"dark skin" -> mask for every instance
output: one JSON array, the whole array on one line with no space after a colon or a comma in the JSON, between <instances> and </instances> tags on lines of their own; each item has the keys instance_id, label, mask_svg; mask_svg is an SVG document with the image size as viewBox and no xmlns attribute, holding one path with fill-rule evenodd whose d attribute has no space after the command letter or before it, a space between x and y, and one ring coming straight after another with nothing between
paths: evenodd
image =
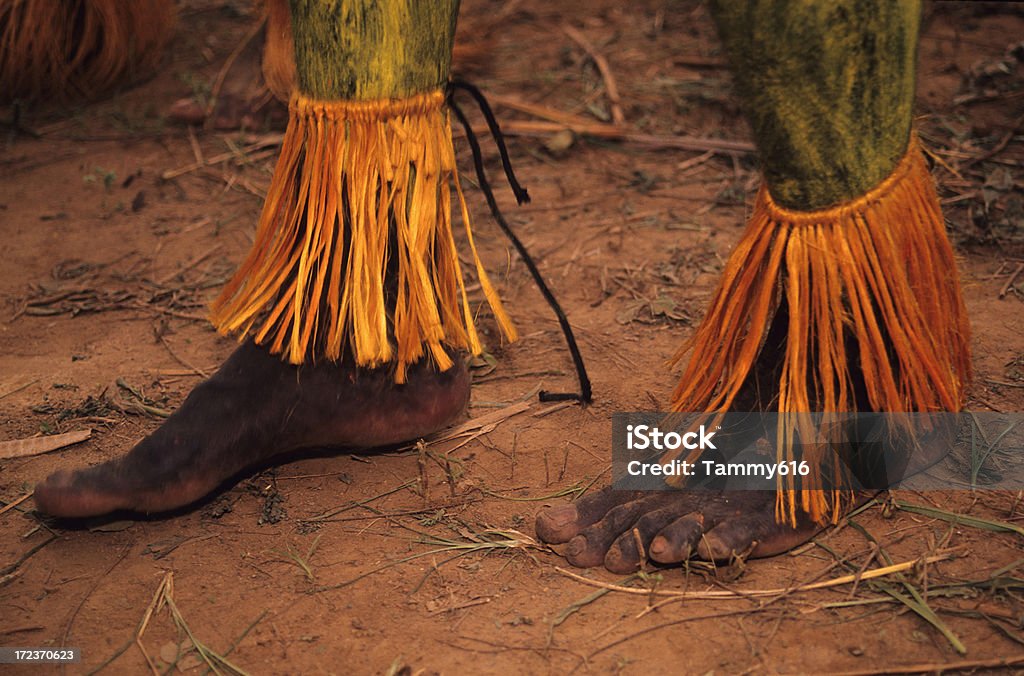
<instances>
[{"instance_id":1,"label":"dark skin","mask_svg":"<svg viewBox=\"0 0 1024 676\"><path fill-rule=\"evenodd\" d=\"M34 489L39 510L58 517L88 517L125 509L149 513L182 508L208 495L249 467L285 461L294 450L313 447L365 449L416 439L445 428L462 414L469 396L469 374L460 359L450 371L439 373L425 362L410 369L407 385L395 385L390 369L357 369L348 364L316 363L295 368L258 346L246 341L209 380L197 387L165 424L121 458L75 472L57 471ZM636 528L647 556L658 563L673 564L691 557L721 560L740 554L769 557L807 541L819 528L807 522L797 529L775 523L773 492L703 493L668 492L649 494L615 492L607 489L571 504L547 509L538 516L536 530L542 541L568 544L565 554L571 564L582 567L601 565L616 573L636 571L642 559L632 530ZM767 365L752 377L742 406L751 407L757 399L767 397L760 382L769 381L775 371ZM784 335L784 316L782 312L768 339L777 343Z\"/></svg>"},{"instance_id":2,"label":"dark skin","mask_svg":"<svg viewBox=\"0 0 1024 676\"><path fill-rule=\"evenodd\" d=\"M570 564L581 567L603 566L611 572L625 574L639 570L644 555L656 563L676 564L689 559L727 561L736 556L765 557L785 552L805 542L820 530L820 526L804 518L796 527L775 521L775 493L768 491L736 491L721 493L707 490L646 492L618 491L607 488L571 504L549 508L538 514L535 525L537 534L543 541L553 544L568 543L564 553ZM768 333L762 353L733 406L736 411L770 411L779 377L779 362L766 355L777 355L784 345L788 322L788 314L784 302L778 310Z\"/></svg>"},{"instance_id":3,"label":"dark skin","mask_svg":"<svg viewBox=\"0 0 1024 676\"><path fill-rule=\"evenodd\" d=\"M659 564L676 564L689 559L728 561L738 556L761 558L777 555L803 544L824 528L798 510L796 526L775 520L776 494L770 491L732 491L720 493L707 490L646 492L616 491L608 488L569 504L545 509L536 517L536 532L543 541L553 544L568 543L563 553L571 564L581 567L603 566L613 573L624 574L639 570L644 556ZM781 367L775 356L785 349L789 312L783 300L775 315L759 358L734 403L733 411L773 411ZM901 466L888 456L889 465L897 476L911 476L943 458L952 444L944 430L932 436L918 436L919 444L907 448L907 463ZM853 463L850 468L867 486L882 486L888 483L864 467ZM855 384L856 410L872 410L861 380ZM855 338L847 335L846 352L854 362L860 357ZM868 491L849 496L848 507L855 507L870 498ZM887 453L900 452L890 445Z\"/></svg>"},{"instance_id":4,"label":"dark skin","mask_svg":"<svg viewBox=\"0 0 1024 676\"><path fill-rule=\"evenodd\" d=\"M641 553L637 546L639 540L648 558L660 564L676 564L692 558L725 562L735 556L768 557L787 551L805 542L821 528L810 522L803 522L797 528L777 523L774 518L775 493L754 491L726 493L704 492L664 492L646 493L606 489L571 504L547 509L539 514L536 521L536 532L543 541L554 544L569 543L563 553L570 564L580 567L603 566L613 573L622 574L636 571L641 566Z\"/></svg>"},{"instance_id":5,"label":"dark skin","mask_svg":"<svg viewBox=\"0 0 1024 676\"><path fill-rule=\"evenodd\" d=\"M447 426L462 414L469 396L470 378L462 360L446 372L438 373L426 362L411 367L405 385L396 385L389 369L359 369L347 363L319 363L297 367L288 364L248 341L240 347L211 378L197 387L168 421L121 458L74 472L59 471L35 487L35 500L39 510L58 517L87 517L119 510L159 512L186 506L216 490L222 483L250 466L270 463L298 449L320 447L365 449L392 445L428 435Z\"/></svg>"},{"instance_id":6,"label":"dark skin","mask_svg":"<svg viewBox=\"0 0 1024 676\"><path fill-rule=\"evenodd\" d=\"M425 436L444 428L461 415L469 398L469 375L460 359L448 372L438 373L424 362L411 369L406 385L395 385L388 369L358 369L346 364L324 363L295 367L249 342L238 348L213 377L201 384L163 425L123 457L75 472L59 471L35 487L35 501L41 512L60 517L89 517L123 509L149 513L177 509L201 499L250 466L271 464L298 449L318 447L360 449L392 445ZM638 528L648 555L657 562L676 563L691 555L726 560L734 553L752 551L752 556L767 556L788 550L814 534L815 527L796 529L774 523L773 515L774 493L692 494L671 492L641 495L605 490L574 503L543 511L537 521L538 536L551 543L570 542L566 554L571 564L583 567L603 564L615 573L635 570L641 562L631 529Z\"/></svg>"}]
</instances>

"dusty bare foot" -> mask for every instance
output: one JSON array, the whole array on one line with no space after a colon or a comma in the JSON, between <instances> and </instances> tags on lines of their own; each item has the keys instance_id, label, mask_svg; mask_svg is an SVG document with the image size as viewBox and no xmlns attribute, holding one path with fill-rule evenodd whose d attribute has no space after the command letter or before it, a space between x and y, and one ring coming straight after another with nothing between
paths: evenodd
<instances>
[{"instance_id":1,"label":"dusty bare foot","mask_svg":"<svg viewBox=\"0 0 1024 676\"><path fill-rule=\"evenodd\" d=\"M677 563L692 558L720 561L742 554L757 558L776 555L806 542L820 529L809 521L795 528L774 522L775 493L767 491L735 491L728 493L672 491L650 492L617 491L606 489L570 504L544 510L537 517L536 530L540 539L553 544L569 542L565 555L570 564L580 567L603 566L613 573L626 573L636 571L641 565L641 545L647 557L661 564Z\"/></svg>"},{"instance_id":2,"label":"dusty bare foot","mask_svg":"<svg viewBox=\"0 0 1024 676\"><path fill-rule=\"evenodd\" d=\"M59 471L35 487L35 500L40 511L60 517L86 517L123 509L155 513L187 505L204 496L243 469L298 449L316 447L372 448L414 439L442 429L463 411L468 400L470 383L468 371L459 359L450 370L439 374L424 362L409 369L407 384L396 385L389 369L368 370L341 363L310 364L299 367L289 365L249 341L241 346L209 380L199 385L165 423L121 458L75 472Z\"/></svg>"},{"instance_id":3,"label":"dusty bare foot","mask_svg":"<svg viewBox=\"0 0 1024 676\"><path fill-rule=\"evenodd\" d=\"M796 528L775 522L775 492L769 491L615 491L609 488L571 504L545 509L536 517L536 532L543 541L553 544L569 543L564 554L570 564L580 567L603 566L614 574L636 571L642 563L641 546L647 558L658 563L673 564L692 558L721 561L740 555L756 558L776 555L804 543L821 529L811 521L800 522ZM770 411L776 404L781 361L776 358L784 346L789 316L783 301L767 334L761 355L734 403L735 411Z\"/></svg>"}]
</instances>

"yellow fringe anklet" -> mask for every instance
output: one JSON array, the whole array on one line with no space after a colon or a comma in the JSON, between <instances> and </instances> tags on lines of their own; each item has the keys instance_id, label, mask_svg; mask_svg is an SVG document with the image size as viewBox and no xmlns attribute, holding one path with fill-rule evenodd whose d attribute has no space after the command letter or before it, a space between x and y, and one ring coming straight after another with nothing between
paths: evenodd
<instances>
[{"instance_id":1,"label":"yellow fringe anklet","mask_svg":"<svg viewBox=\"0 0 1024 676\"><path fill-rule=\"evenodd\" d=\"M912 141L904 158L889 177L869 193L844 205L812 212L796 212L778 206L762 186L746 232L729 259L702 325L674 358L677 363L689 352L689 362L673 396L672 411L724 412L732 406L758 358L775 359L776 355L761 355L762 345L784 293L789 316L778 395L778 412L845 412L855 409L854 370L866 387L871 410L889 412L960 411L971 375L968 323L955 264L931 175L916 141ZM843 496L837 491L823 491L821 459L805 455L813 471L798 487L795 477L781 480L776 517L796 525L797 507L819 523L834 522L841 517ZM788 460L793 433L801 424L795 421L779 426L778 461ZM856 339L858 356L847 355L846 336Z\"/></svg>"},{"instance_id":2,"label":"yellow fringe anklet","mask_svg":"<svg viewBox=\"0 0 1024 676\"><path fill-rule=\"evenodd\" d=\"M404 382L406 367L429 353L441 371L453 365L443 345L478 353L482 350L463 280L452 231L450 186L454 185L475 267L486 298L504 335L514 341L517 335L477 255L465 201L457 175L447 110L441 90L397 100L352 102L317 101L298 94L292 96L289 124L263 209L252 250L213 306L211 319L221 333L253 334L256 341L295 365L314 357L336 360L348 349L359 366L375 367L394 361L396 383Z\"/></svg>"}]
</instances>

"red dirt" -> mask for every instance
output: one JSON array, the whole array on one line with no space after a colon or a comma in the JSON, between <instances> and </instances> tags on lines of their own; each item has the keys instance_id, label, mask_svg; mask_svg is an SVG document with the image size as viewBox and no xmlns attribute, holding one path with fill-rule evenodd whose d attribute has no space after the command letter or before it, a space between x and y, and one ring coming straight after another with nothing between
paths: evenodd
<instances>
[{"instance_id":1,"label":"red dirt","mask_svg":"<svg viewBox=\"0 0 1024 676\"><path fill-rule=\"evenodd\" d=\"M174 573L174 601L196 638L220 653L239 641L229 659L252 673L541 672L718 673L884 670L1024 656L1019 591L970 590L928 601L968 650L960 656L937 629L869 585L796 593L767 605L751 600L688 600L649 610L654 597L614 592L593 600L559 623L565 611L597 590L563 575L564 561L547 549L452 551L420 542L420 532L467 543L488 527L531 534L534 514L561 489L605 483L611 412L663 407L678 375L664 366L699 318L725 257L739 237L756 182L752 157L723 155L685 165L700 153L582 140L562 149L545 137L511 138L514 163L534 202L517 210L506 190L498 198L573 321L594 382L595 405L546 411L535 391L574 388L572 368L551 313L487 213L481 194L469 189L479 239L523 339L500 346L487 319L497 366L478 369L470 418L523 399L532 407L452 451L452 480L428 457L424 491L416 452L304 459L244 480L205 505L169 517L103 525L101 530L53 530L56 538L0 580L0 645L81 647L85 658L71 673L95 669L132 640L164 575ZM0 439L93 428L92 440L50 454L0 462L0 500L9 504L53 470L115 458L160 421L110 408L103 399L133 400L117 379L141 392L152 407L170 409L234 347L198 318L250 243L274 157L258 155L161 180L161 173L195 162L187 130L161 119L174 101L210 83L254 17L241 2L192 2L184 12L166 66L155 79L100 103L65 111L37 111L26 121L43 135L5 140L0 162L0 216L4 238L0 287ZM977 378L969 409L1024 411L1023 273L1001 298L999 294L1024 255L1020 233L1020 119L1024 106L1018 74L992 76L990 100L956 103L971 67L997 62L1024 31L1020 9L929 5L920 56L919 128L948 168L936 169L960 261L973 328ZM482 46L474 78L484 90L588 117L608 109L600 76L560 26L573 23L606 55L622 94L627 124L645 133L748 139L721 67L682 65L681 56L717 57L718 47L703 4L592 2L583 17L567 2L465 2L460 39ZM869 532L896 563L952 549L955 557L909 571L905 580L918 588L987 577L1021 561L1024 539L875 507L856 517L857 524L822 536L821 542L859 567L870 554ZM662 569L658 589L767 589L815 580L835 559L812 545L799 553L720 572L716 583L699 570ZM899 494L899 499L1021 525L1018 494ZM51 536L26 501L0 515L0 566L11 564ZM165 609L151 617L143 639L148 653L161 669L185 640ZM247 143L238 134L198 130L195 141L206 159ZM139 674L148 669L141 649L131 644L106 671ZM1009 133L1011 141L992 160L964 166ZM189 674L200 668L194 650L178 663ZM980 217L987 177L993 202L988 218ZM877 603L825 609L825 604L852 600ZM617 577L592 570L586 576L614 584ZM41 304L68 289L79 293ZM464 176L473 175L463 147ZM501 120L519 115L499 107Z\"/></svg>"}]
</instances>

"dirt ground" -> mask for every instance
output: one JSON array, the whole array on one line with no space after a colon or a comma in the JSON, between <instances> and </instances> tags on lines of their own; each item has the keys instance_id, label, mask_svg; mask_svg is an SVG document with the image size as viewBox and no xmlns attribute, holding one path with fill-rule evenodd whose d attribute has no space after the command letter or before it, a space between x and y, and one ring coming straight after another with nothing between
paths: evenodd
<instances>
[{"instance_id":1,"label":"dirt ground","mask_svg":"<svg viewBox=\"0 0 1024 676\"><path fill-rule=\"evenodd\" d=\"M1024 664L1024 518L1018 493L894 493L792 555L722 568L656 569L625 579L600 571L567 571L564 560L532 539L536 512L607 482L611 413L663 408L679 374L665 365L699 319L724 260L741 233L757 181L754 155L671 147L678 136L749 142L704 4L694 1L617 3L467 0L458 35L470 54L460 67L489 94L509 131L512 160L534 202L518 209L500 180L493 143L483 140L499 200L573 322L595 388L591 407L541 404L536 392L575 388L572 366L552 314L486 210L480 191L468 189L478 237L523 339L500 345L488 316L489 356L478 362L469 419L485 417L455 439L369 456L320 454L251 476L196 507L161 518L115 517L72 529L40 519L26 494L50 472L116 458L155 427L235 346L204 322L205 309L250 244L280 136L268 127L240 133L187 128L165 119L175 99L206 101L225 62L250 30L256 13L244 2L189 0L161 73L139 87L86 107L28 109L21 121L39 134L3 137L0 161L0 441L92 429L91 439L44 455L0 461L0 646L81 647L84 659L68 673L206 672L197 645L251 673L866 673ZM1024 411L1024 211L1021 200L1024 13L1018 5L928 4L920 53L918 126L932 152L972 319L976 377L970 410ZM606 130L612 112L608 83L566 26L573 27L608 64L630 138L600 138L558 132L557 115ZM816 590L790 588L891 565L908 563L897 573ZM922 515L899 507L906 503L944 510ZM467 149L460 143L463 175L473 176ZM950 523L957 513L979 521Z\"/></svg>"}]
</instances>

